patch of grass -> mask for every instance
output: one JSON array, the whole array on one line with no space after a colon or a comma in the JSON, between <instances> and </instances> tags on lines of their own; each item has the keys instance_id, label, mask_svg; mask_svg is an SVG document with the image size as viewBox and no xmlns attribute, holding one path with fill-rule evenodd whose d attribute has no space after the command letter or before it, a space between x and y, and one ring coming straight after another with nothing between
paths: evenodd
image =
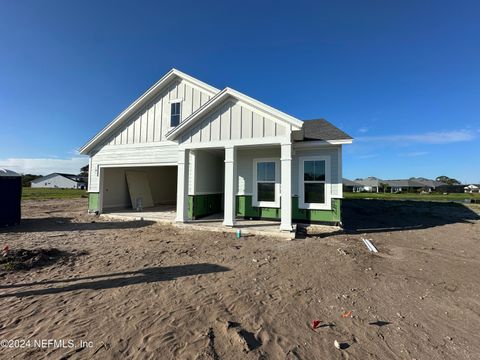
<instances>
[{"instance_id":1,"label":"patch of grass","mask_svg":"<svg viewBox=\"0 0 480 360\"><path fill-rule=\"evenodd\" d=\"M480 194L459 193L447 194L447 195L436 193L425 194L415 193L367 193L368 192L360 193L356 193L344 192L344 199L368 199L391 200L410 200L433 201L462 201L466 200L475 199L480 200Z\"/></svg>"},{"instance_id":2,"label":"patch of grass","mask_svg":"<svg viewBox=\"0 0 480 360\"><path fill-rule=\"evenodd\" d=\"M24 187L22 190L22 200L36 200L59 199L67 199L85 197L87 196L87 192L85 190L73 189L56 189L38 188Z\"/></svg>"}]
</instances>

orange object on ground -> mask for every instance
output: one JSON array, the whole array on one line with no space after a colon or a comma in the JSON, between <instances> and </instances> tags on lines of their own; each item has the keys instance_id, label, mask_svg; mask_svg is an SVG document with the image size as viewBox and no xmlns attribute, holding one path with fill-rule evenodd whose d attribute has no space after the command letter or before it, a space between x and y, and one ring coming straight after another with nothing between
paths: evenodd
<instances>
[{"instance_id":1,"label":"orange object on ground","mask_svg":"<svg viewBox=\"0 0 480 360\"><path fill-rule=\"evenodd\" d=\"M351 317L352 313L351 309L350 311L344 312L341 316L342 318L346 318Z\"/></svg>"}]
</instances>

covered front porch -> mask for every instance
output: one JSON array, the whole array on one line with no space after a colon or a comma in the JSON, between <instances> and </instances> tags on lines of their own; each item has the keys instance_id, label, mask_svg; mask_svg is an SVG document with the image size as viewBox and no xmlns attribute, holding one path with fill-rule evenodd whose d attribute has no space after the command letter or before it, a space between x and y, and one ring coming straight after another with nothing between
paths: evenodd
<instances>
[{"instance_id":1,"label":"covered front porch","mask_svg":"<svg viewBox=\"0 0 480 360\"><path fill-rule=\"evenodd\" d=\"M234 228L245 227L248 221L260 221L253 226L261 226L290 233L294 230L292 224L292 143L266 143L261 145L257 144L243 145L230 145L222 147L206 146L186 146L179 149L177 188L177 204L175 221L179 223L191 223L198 220L207 226L218 226Z\"/></svg>"}]
</instances>

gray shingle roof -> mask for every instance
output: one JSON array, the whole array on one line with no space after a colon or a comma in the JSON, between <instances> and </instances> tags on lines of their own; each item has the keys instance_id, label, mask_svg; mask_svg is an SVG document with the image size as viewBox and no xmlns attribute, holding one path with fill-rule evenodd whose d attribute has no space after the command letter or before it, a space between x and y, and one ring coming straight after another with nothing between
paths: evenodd
<instances>
[{"instance_id":1,"label":"gray shingle roof","mask_svg":"<svg viewBox=\"0 0 480 360\"><path fill-rule=\"evenodd\" d=\"M425 185L416 181L408 179L399 179L397 180L386 180L386 182L389 186L394 187L404 187L421 188L425 187Z\"/></svg>"},{"instance_id":2,"label":"gray shingle roof","mask_svg":"<svg viewBox=\"0 0 480 360\"><path fill-rule=\"evenodd\" d=\"M303 127L301 131L303 136L299 136L298 140L302 141L323 140L350 140L353 138L326 120L324 119L314 119L312 120L304 120Z\"/></svg>"},{"instance_id":3,"label":"gray shingle roof","mask_svg":"<svg viewBox=\"0 0 480 360\"><path fill-rule=\"evenodd\" d=\"M369 178L361 179L355 179L356 182L362 184L360 185L369 186L380 186L380 183L384 183L384 180L374 177L367 177Z\"/></svg>"},{"instance_id":4,"label":"gray shingle roof","mask_svg":"<svg viewBox=\"0 0 480 360\"><path fill-rule=\"evenodd\" d=\"M363 185L359 183L355 181L354 181L344 178L343 177L342 183L343 181L343 185L348 186L357 186L359 187Z\"/></svg>"},{"instance_id":5,"label":"gray shingle roof","mask_svg":"<svg viewBox=\"0 0 480 360\"><path fill-rule=\"evenodd\" d=\"M412 180L416 182L424 185L428 187L434 188L439 186L446 185L448 185L444 183L439 181L423 178L411 178L408 180Z\"/></svg>"}]
</instances>

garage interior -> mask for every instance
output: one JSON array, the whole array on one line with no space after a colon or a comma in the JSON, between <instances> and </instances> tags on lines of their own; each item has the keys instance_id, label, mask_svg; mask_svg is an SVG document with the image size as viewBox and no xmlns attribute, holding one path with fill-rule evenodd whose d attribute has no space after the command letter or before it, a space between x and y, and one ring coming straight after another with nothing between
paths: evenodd
<instances>
[{"instance_id":1,"label":"garage interior","mask_svg":"<svg viewBox=\"0 0 480 360\"><path fill-rule=\"evenodd\" d=\"M110 212L124 209L133 210L131 209L151 212L158 211L172 211L175 215L176 205L177 181L177 166L154 166L150 167L115 167L102 169L102 174L103 178L102 185L103 202L102 207L103 212Z\"/></svg>"}]
</instances>

